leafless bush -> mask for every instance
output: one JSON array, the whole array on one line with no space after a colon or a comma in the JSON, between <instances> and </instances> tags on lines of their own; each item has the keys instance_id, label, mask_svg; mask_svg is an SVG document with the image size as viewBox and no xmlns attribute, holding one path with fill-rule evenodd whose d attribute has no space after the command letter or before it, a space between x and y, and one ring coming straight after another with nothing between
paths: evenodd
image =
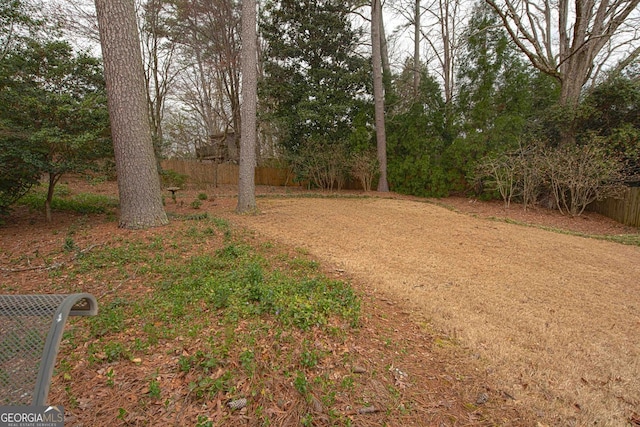
<instances>
[{"instance_id":1,"label":"leafless bush","mask_svg":"<svg viewBox=\"0 0 640 427\"><path fill-rule=\"evenodd\" d=\"M486 179L488 184L500 193L506 207L509 207L512 199L516 195L517 189L519 169L517 159L510 152L505 152L488 156L483 159L479 162L477 170L478 178L482 179Z\"/></svg>"},{"instance_id":2,"label":"leafless bush","mask_svg":"<svg viewBox=\"0 0 640 427\"><path fill-rule=\"evenodd\" d=\"M309 181L319 188L327 190L342 189L347 175L347 167L348 163L346 150L342 145L308 144L295 157L291 159L291 163L298 176Z\"/></svg>"},{"instance_id":3,"label":"leafless bush","mask_svg":"<svg viewBox=\"0 0 640 427\"><path fill-rule=\"evenodd\" d=\"M591 202L619 194L623 188L623 177L621 163L616 159L608 156L602 145L594 142L581 146L569 146L544 150L541 157L541 164L557 206L562 213L568 213L573 216L579 216Z\"/></svg>"},{"instance_id":4,"label":"leafless bush","mask_svg":"<svg viewBox=\"0 0 640 427\"><path fill-rule=\"evenodd\" d=\"M353 176L359 180L365 192L366 191L371 191L373 181L378 171L378 162L375 150L368 150L353 154L351 158L351 172Z\"/></svg>"},{"instance_id":5,"label":"leafless bush","mask_svg":"<svg viewBox=\"0 0 640 427\"><path fill-rule=\"evenodd\" d=\"M519 193L525 210L529 207L536 205L543 189L544 175L540 163L540 148L537 146L528 147L521 144L519 148L514 152L515 161L519 170L518 177L518 185L520 189Z\"/></svg>"},{"instance_id":6,"label":"leafless bush","mask_svg":"<svg viewBox=\"0 0 640 427\"><path fill-rule=\"evenodd\" d=\"M616 159L608 155L602 144L595 140L583 146L566 146L558 148L545 148L541 146L521 147L516 150L492 155L487 157L480 162L478 168L478 177L484 179L500 193L506 207L509 207L512 200L517 197L522 201L525 209L536 204L541 194L545 191L553 199L558 210L573 216L579 216L591 202L619 194L623 188L624 178L622 164Z\"/></svg>"}]
</instances>

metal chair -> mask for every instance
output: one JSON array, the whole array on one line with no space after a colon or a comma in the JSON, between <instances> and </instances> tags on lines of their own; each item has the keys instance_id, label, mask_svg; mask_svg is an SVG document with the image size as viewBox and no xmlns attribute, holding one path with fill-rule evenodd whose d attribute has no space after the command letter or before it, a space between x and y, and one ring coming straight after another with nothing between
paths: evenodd
<instances>
[{"instance_id":1,"label":"metal chair","mask_svg":"<svg viewBox=\"0 0 640 427\"><path fill-rule=\"evenodd\" d=\"M98 311L96 297L86 293L64 295L0 295L0 405L10 406L15 405L25 405L42 406L47 405L48 394L59 346L68 316L96 316Z\"/></svg>"}]
</instances>

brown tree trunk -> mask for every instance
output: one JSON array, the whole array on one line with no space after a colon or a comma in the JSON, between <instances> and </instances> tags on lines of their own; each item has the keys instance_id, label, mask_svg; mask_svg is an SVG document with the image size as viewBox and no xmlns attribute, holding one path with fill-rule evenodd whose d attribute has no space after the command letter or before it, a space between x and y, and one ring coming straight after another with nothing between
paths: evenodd
<instances>
[{"instance_id":1,"label":"brown tree trunk","mask_svg":"<svg viewBox=\"0 0 640 427\"><path fill-rule=\"evenodd\" d=\"M51 207L54 194L55 186L59 179L60 175L49 173L49 180L46 199L45 202L45 213L47 223L52 223L52 209Z\"/></svg>"},{"instance_id":2,"label":"brown tree trunk","mask_svg":"<svg viewBox=\"0 0 640 427\"><path fill-rule=\"evenodd\" d=\"M162 204L160 181L156 166L149 122L144 75L135 11L133 0L95 0L104 63L106 84L120 200L120 210L119 227L134 229L165 225L168 220Z\"/></svg>"},{"instance_id":3,"label":"brown tree trunk","mask_svg":"<svg viewBox=\"0 0 640 427\"><path fill-rule=\"evenodd\" d=\"M250 212L256 210L255 189L256 144L257 134L256 121L257 99L257 43L256 20L256 0L243 0L242 7L242 41L241 62L242 80L241 133L240 146L238 200L237 212L242 213Z\"/></svg>"},{"instance_id":4,"label":"brown tree trunk","mask_svg":"<svg viewBox=\"0 0 640 427\"><path fill-rule=\"evenodd\" d=\"M414 30L414 56L413 61L414 65L413 76L413 92L414 100L418 98L420 83L420 18L421 14L420 5L420 0L415 0Z\"/></svg>"},{"instance_id":5,"label":"brown tree trunk","mask_svg":"<svg viewBox=\"0 0 640 427\"><path fill-rule=\"evenodd\" d=\"M383 73L383 83L387 84L391 81L392 75L389 56L388 47L386 36L384 21L384 17L381 13L380 18L380 30L381 52L381 57Z\"/></svg>"},{"instance_id":6,"label":"brown tree trunk","mask_svg":"<svg viewBox=\"0 0 640 427\"><path fill-rule=\"evenodd\" d=\"M575 145L576 140L577 128L576 113L580 103L580 96L585 80L580 75L580 64L576 64L576 70L566 75L562 75L560 81L560 105L563 109L564 114L560 128L560 144L567 146Z\"/></svg>"},{"instance_id":7,"label":"brown tree trunk","mask_svg":"<svg viewBox=\"0 0 640 427\"><path fill-rule=\"evenodd\" d=\"M372 0L372 18L371 25L373 78L374 96L375 122L378 159L380 170L380 174L378 182L377 191L382 192L388 192L389 188L387 180L387 170L386 139L384 105L384 91L382 75L381 50L380 25L381 13L381 7L380 0Z\"/></svg>"}]
</instances>

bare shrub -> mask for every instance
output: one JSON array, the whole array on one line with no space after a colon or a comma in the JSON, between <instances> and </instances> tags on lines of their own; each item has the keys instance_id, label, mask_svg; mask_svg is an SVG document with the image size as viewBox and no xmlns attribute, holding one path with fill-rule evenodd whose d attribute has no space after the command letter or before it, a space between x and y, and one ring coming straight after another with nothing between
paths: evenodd
<instances>
[{"instance_id":1,"label":"bare shrub","mask_svg":"<svg viewBox=\"0 0 640 427\"><path fill-rule=\"evenodd\" d=\"M340 144L331 145L325 144L308 144L302 148L296 156L291 159L292 166L299 177L304 180L308 180L319 188L326 190L342 189L347 176L348 164L347 156L345 147Z\"/></svg>"},{"instance_id":2,"label":"bare shrub","mask_svg":"<svg viewBox=\"0 0 640 427\"><path fill-rule=\"evenodd\" d=\"M352 155L351 160L351 172L353 176L359 180L365 192L366 191L371 191L373 181L379 171L377 155L375 150L369 150L358 152Z\"/></svg>"},{"instance_id":3,"label":"bare shrub","mask_svg":"<svg viewBox=\"0 0 640 427\"><path fill-rule=\"evenodd\" d=\"M515 160L519 170L518 179L518 184L524 209L527 210L529 206L535 206L543 190L544 174L540 162L540 148L536 145L530 147L521 145L514 154Z\"/></svg>"},{"instance_id":4,"label":"bare shrub","mask_svg":"<svg viewBox=\"0 0 640 427\"><path fill-rule=\"evenodd\" d=\"M505 203L505 207L509 207L512 200L517 197L521 200L525 209L536 204L540 196L545 192L555 201L554 206L561 212L576 216L580 216L591 202L611 196L618 196L623 188L624 177L622 163L617 159L608 155L604 145L594 138L589 144L579 146L575 145L552 148L535 145L527 147L521 145L517 150L490 155L481 160L478 167L478 178L486 180L490 188L497 190Z\"/></svg>"},{"instance_id":5,"label":"bare shrub","mask_svg":"<svg viewBox=\"0 0 640 427\"><path fill-rule=\"evenodd\" d=\"M518 187L518 174L520 173L518 165L517 159L511 152L505 152L494 154L487 156L480 161L477 168L477 178L486 180L489 188L497 190L504 201L505 207L509 208L512 198L516 195Z\"/></svg>"},{"instance_id":6,"label":"bare shrub","mask_svg":"<svg viewBox=\"0 0 640 427\"><path fill-rule=\"evenodd\" d=\"M594 141L581 146L565 146L558 148L544 150L541 157L541 163L555 201L558 208L562 213L568 213L573 216L580 216L591 202L620 194L624 180L621 163L615 158L608 156L602 145Z\"/></svg>"}]
</instances>

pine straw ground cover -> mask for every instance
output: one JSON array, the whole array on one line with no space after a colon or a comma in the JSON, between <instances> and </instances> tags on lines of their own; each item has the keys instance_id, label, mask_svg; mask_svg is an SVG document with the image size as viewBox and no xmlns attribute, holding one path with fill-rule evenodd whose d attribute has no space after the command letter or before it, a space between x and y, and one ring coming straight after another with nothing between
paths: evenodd
<instances>
[{"instance_id":1,"label":"pine straw ground cover","mask_svg":"<svg viewBox=\"0 0 640 427\"><path fill-rule=\"evenodd\" d=\"M369 198L319 197L311 198L272 197L261 201L261 216L239 218L242 224L268 238L303 247L326 263L338 266L358 278L370 295L385 296L399 302L415 321L427 324L449 336L479 358L490 376L493 391L487 394L490 399L510 396L521 405L532 409L541 424L559 426L624 426L638 423L640 403L640 311L640 250L638 233L587 237L554 228L525 225L511 220L481 219L420 201ZM595 230L601 218L589 216L572 220Z\"/></svg>"},{"instance_id":2,"label":"pine straw ground cover","mask_svg":"<svg viewBox=\"0 0 640 427\"><path fill-rule=\"evenodd\" d=\"M219 197L201 197L201 191L179 192L177 204L168 199L166 209L173 214L169 227L135 232L117 229L112 208L115 187L73 182L65 190L51 226L43 222L43 215L20 207L0 231L0 293L90 292L98 297L101 312L98 318L74 320L65 336L49 401L66 406L67 425L319 425L518 426L581 425L590 408L562 400L552 382L522 381L546 373L542 364L518 375L519 366L498 366L490 357L495 344L512 345L498 336L476 349L470 345L468 325L480 326L475 332L489 331L468 309L483 301L479 295L453 299L456 312L449 316L449 335L433 324L447 307L434 297L433 320L420 321L414 306L425 287L412 286L407 295L403 286L385 293L375 289L382 267L392 280L416 273L424 283L423 263L412 260L416 233L429 229L444 245L429 244L434 254L442 254L454 268L446 268L449 283L471 263L473 274L481 270L488 245L467 260L447 250L458 244L449 222L468 227L465 249L492 236L502 241L511 235L527 235L520 226L446 214L436 207L349 197L343 200L299 199L300 203L269 197L258 201L264 210L258 217L240 217L232 213L235 199L217 189L206 191ZM595 217L574 221L544 212L505 212L480 202L454 201L459 210L468 209L474 217L524 221L577 231L588 234L624 234L622 241L637 241L638 233ZM403 228L411 231L405 242L385 249L379 227L364 232L363 224L386 220L400 238ZM599 425L632 425L639 422L631 401L619 403L632 410L611 415L617 420ZM609 390L630 378L616 379L599 385L593 376L584 377L580 390ZM539 393L545 385L549 408L535 406L528 397ZM415 229L409 214L420 211L420 227ZM621 390L620 397L628 400L637 390ZM549 379L569 390L562 376ZM425 223L424 211L437 220L435 224ZM610 347L612 360L624 348ZM377 264L370 262L384 250L389 249ZM629 293L626 306L635 304L635 294ZM560 416L559 407L572 413ZM635 340L625 351L634 352ZM532 346L531 355L543 356ZM85 209L87 204L101 209Z\"/></svg>"},{"instance_id":3,"label":"pine straw ground cover","mask_svg":"<svg viewBox=\"0 0 640 427\"><path fill-rule=\"evenodd\" d=\"M67 187L61 187L64 201L55 214L53 224L44 224L42 215L19 206L1 230L0 293L55 293L90 292L98 298L100 314L94 318L71 319L63 340L48 402L65 406L66 426L131 425L170 426L407 425L531 425L526 408L520 408L507 396L487 402L491 387L480 367L466 361L463 348L416 325L391 300L381 301L363 294L351 284L347 272L326 270L303 250L282 246L263 239L203 210L190 209L191 214L175 213L169 226L145 231L118 230L109 195L78 195ZM76 214L87 198L103 213Z\"/></svg>"}]
</instances>

